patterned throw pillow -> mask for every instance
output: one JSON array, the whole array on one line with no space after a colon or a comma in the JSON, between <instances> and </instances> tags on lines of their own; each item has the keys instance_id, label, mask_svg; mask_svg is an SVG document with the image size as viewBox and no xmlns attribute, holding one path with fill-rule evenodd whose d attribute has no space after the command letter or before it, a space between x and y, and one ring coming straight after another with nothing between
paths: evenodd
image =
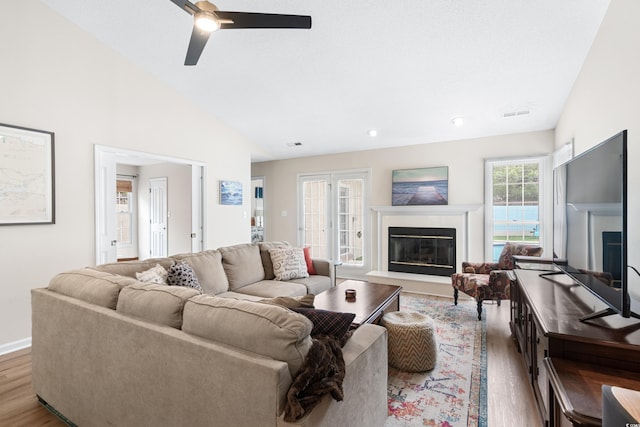
<instances>
[{"instance_id":1,"label":"patterned throw pillow","mask_svg":"<svg viewBox=\"0 0 640 427\"><path fill-rule=\"evenodd\" d=\"M194 288L203 294L203 289L200 284L194 271L190 265L185 260L181 260L169 268L167 281L170 286L182 286Z\"/></svg>"},{"instance_id":2,"label":"patterned throw pillow","mask_svg":"<svg viewBox=\"0 0 640 427\"><path fill-rule=\"evenodd\" d=\"M290 309L305 316L311 320L314 325L310 335L312 336L319 335L327 335L333 337L344 346L345 339L349 337L348 333L351 325L355 317L355 313L349 313L335 312L326 310L306 308L292 308Z\"/></svg>"},{"instance_id":3,"label":"patterned throw pillow","mask_svg":"<svg viewBox=\"0 0 640 427\"><path fill-rule=\"evenodd\" d=\"M279 248L277 249L269 249L269 251L273 265L275 280L288 280L298 278L306 278L309 276L303 250L302 248Z\"/></svg>"},{"instance_id":4,"label":"patterned throw pillow","mask_svg":"<svg viewBox=\"0 0 640 427\"><path fill-rule=\"evenodd\" d=\"M135 272L136 279L142 282L154 283L158 284L167 285L168 271L167 273L166 269L159 264L156 264L156 266L142 272Z\"/></svg>"},{"instance_id":5,"label":"patterned throw pillow","mask_svg":"<svg viewBox=\"0 0 640 427\"><path fill-rule=\"evenodd\" d=\"M504 247L498 260L498 269L505 270L510 270L514 269L514 264L513 255L532 256L541 256L543 249L539 246L519 244L515 244L507 242Z\"/></svg>"}]
</instances>

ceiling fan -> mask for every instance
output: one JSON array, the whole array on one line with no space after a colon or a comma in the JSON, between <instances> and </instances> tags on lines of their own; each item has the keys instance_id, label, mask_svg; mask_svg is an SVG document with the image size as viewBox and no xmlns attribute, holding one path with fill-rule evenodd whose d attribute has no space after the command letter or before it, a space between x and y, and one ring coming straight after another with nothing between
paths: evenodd
<instances>
[{"instance_id":1,"label":"ceiling fan","mask_svg":"<svg viewBox=\"0 0 640 427\"><path fill-rule=\"evenodd\" d=\"M199 1L194 4L187 0L170 0L175 4L194 17L194 24L184 65L196 65L201 54L212 32L221 29L273 28L311 29L311 16L241 12L221 11L213 4L208 1Z\"/></svg>"}]
</instances>

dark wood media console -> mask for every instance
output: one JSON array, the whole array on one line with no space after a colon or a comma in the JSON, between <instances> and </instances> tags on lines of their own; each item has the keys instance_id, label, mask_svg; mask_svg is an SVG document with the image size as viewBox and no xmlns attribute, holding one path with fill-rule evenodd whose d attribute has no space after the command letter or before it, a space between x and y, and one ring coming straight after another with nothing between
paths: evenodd
<instances>
[{"instance_id":1,"label":"dark wood media console","mask_svg":"<svg viewBox=\"0 0 640 427\"><path fill-rule=\"evenodd\" d=\"M516 281L511 290L511 315L510 326L519 350L522 354L529 373L529 380L535 395L538 407L545 426L601 426L601 385L606 384L640 390L640 320L623 318L616 315L581 323L579 318L603 308L603 303L585 289L575 284L568 276L560 274L546 278L540 277L541 270L515 269ZM545 265L538 265L543 270Z\"/></svg>"}]
</instances>

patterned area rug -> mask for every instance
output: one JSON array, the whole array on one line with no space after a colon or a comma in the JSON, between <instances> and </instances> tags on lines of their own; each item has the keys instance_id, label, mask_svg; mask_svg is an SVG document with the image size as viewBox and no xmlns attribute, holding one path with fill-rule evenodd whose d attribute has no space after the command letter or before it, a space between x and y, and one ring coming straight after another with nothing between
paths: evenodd
<instances>
[{"instance_id":1,"label":"patterned area rug","mask_svg":"<svg viewBox=\"0 0 640 427\"><path fill-rule=\"evenodd\" d=\"M400 311L415 311L429 315L434 319L438 349L436 365L432 371L417 373L406 373L389 366L388 395L389 416L385 426L422 426L455 427L462 426L487 427L487 394L486 326L485 319L478 321L475 301L461 301L455 306L452 298L437 297L410 293L402 293L400 299Z\"/></svg>"}]
</instances>

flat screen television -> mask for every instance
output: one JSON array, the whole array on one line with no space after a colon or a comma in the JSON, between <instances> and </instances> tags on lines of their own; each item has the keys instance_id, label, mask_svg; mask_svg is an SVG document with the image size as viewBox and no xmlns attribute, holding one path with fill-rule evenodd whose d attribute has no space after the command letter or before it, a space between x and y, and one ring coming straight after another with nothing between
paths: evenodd
<instances>
[{"instance_id":1,"label":"flat screen television","mask_svg":"<svg viewBox=\"0 0 640 427\"><path fill-rule=\"evenodd\" d=\"M582 317L582 321L615 314L625 317L639 317L632 311L628 289L627 264L627 130L619 133L554 169L554 222L554 256L558 268L605 303L607 309Z\"/></svg>"}]
</instances>

